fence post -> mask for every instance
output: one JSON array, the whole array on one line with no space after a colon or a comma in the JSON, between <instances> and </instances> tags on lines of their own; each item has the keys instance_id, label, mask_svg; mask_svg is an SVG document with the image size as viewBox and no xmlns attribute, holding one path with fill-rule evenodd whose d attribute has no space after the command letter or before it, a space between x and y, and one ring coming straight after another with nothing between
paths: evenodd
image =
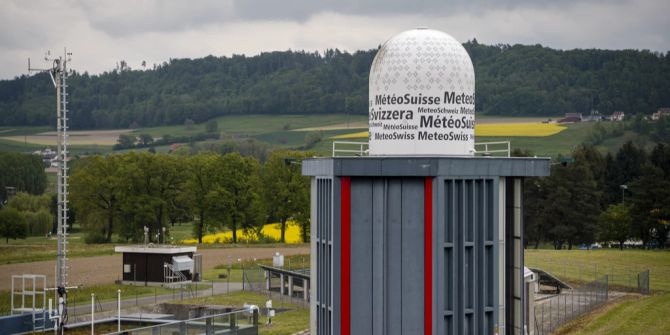
<instances>
[{"instance_id":1,"label":"fence post","mask_svg":"<svg viewBox=\"0 0 670 335\"><path fill-rule=\"evenodd\" d=\"M117 291L117 311L118 315L117 320L117 331L120 332L121 332L121 291L119 288Z\"/></svg>"},{"instance_id":2,"label":"fence post","mask_svg":"<svg viewBox=\"0 0 670 335\"><path fill-rule=\"evenodd\" d=\"M95 311L95 293L91 293L91 335L94 335L94 329Z\"/></svg>"},{"instance_id":3,"label":"fence post","mask_svg":"<svg viewBox=\"0 0 670 335\"><path fill-rule=\"evenodd\" d=\"M554 298L549 298L549 331L552 331L554 326L554 318L553 314L554 314L551 310L553 309L552 306L554 303Z\"/></svg>"}]
</instances>

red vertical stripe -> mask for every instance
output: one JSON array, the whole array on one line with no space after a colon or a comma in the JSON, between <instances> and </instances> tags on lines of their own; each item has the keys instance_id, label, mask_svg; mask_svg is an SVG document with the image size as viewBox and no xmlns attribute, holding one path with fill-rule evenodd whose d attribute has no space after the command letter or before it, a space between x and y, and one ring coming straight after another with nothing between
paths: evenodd
<instances>
[{"instance_id":1,"label":"red vertical stripe","mask_svg":"<svg viewBox=\"0 0 670 335\"><path fill-rule=\"evenodd\" d=\"M350 323L350 298L351 278L350 276L351 256L351 182L350 177L341 177L341 230L341 279L341 335L349 335L351 330Z\"/></svg>"},{"instance_id":2,"label":"red vertical stripe","mask_svg":"<svg viewBox=\"0 0 670 335\"><path fill-rule=\"evenodd\" d=\"M432 181L432 177L425 178L424 191L424 216L425 220L424 225L424 305L424 335L432 335L432 280L433 273L432 268L432 216L433 210Z\"/></svg>"}]
</instances>

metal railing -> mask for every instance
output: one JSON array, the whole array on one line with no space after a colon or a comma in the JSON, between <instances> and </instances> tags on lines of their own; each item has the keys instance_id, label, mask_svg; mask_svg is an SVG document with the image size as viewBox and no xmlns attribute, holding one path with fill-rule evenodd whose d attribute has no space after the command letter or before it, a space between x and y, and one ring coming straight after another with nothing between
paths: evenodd
<instances>
[{"instance_id":1,"label":"metal railing","mask_svg":"<svg viewBox=\"0 0 670 335\"><path fill-rule=\"evenodd\" d=\"M310 306L309 297L300 296L300 294L308 294L305 292L294 292L294 296L290 296L274 290L268 290L266 286L267 280L265 271L258 266L250 268L245 268L243 272L243 290L247 290L252 291L266 295L269 299L283 303L290 303L298 307L307 308ZM278 286L280 278L270 278L271 282L274 287Z\"/></svg>"},{"instance_id":2,"label":"metal railing","mask_svg":"<svg viewBox=\"0 0 670 335\"><path fill-rule=\"evenodd\" d=\"M123 330L119 332L108 333L107 335L134 335L175 334L258 334L258 321L259 313L258 309L247 308L225 313L212 315L180 321L174 321L151 326Z\"/></svg>"},{"instance_id":3,"label":"metal railing","mask_svg":"<svg viewBox=\"0 0 670 335\"><path fill-rule=\"evenodd\" d=\"M354 157L369 156L369 142L338 141L332 141L332 157ZM475 155L480 156L496 156L511 157L511 141L501 141L499 142L487 142L475 143Z\"/></svg>"},{"instance_id":4,"label":"metal railing","mask_svg":"<svg viewBox=\"0 0 670 335\"><path fill-rule=\"evenodd\" d=\"M188 279L181 271L175 270L173 264L165 262L164 265L164 284L168 286L176 283L177 284L188 281Z\"/></svg>"},{"instance_id":5,"label":"metal railing","mask_svg":"<svg viewBox=\"0 0 670 335\"><path fill-rule=\"evenodd\" d=\"M499 142L487 142L475 143L476 155L485 156L494 156L498 154L504 154L501 156L510 157L511 155L511 141L501 141Z\"/></svg>"},{"instance_id":6,"label":"metal railing","mask_svg":"<svg viewBox=\"0 0 670 335\"><path fill-rule=\"evenodd\" d=\"M332 157L353 157L368 156L368 142L339 141L333 141L332 146Z\"/></svg>"}]
</instances>

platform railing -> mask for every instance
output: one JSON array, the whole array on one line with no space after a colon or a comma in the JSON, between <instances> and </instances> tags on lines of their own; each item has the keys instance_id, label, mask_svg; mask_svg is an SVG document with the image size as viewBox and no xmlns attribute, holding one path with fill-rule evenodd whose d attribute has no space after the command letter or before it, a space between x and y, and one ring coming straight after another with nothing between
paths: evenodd
<instances>
[{"instance_id":1,"label":"platform railing","mask_svg":"<svg viewBox=\"0 0 670 335\"><path fill-rule=\"evenodd\" d=\"M369 142L338 141L332 141L332 157L360 157L369 155ZM496 156L511 157L511 145L510 141L499 141L497 142L485 142L475 143L475 156Z\"/></svg>"},{"instance_id":2,"label":"platform railing","mask_svg":"<svg viewBox=\"0 0 670 335\"><path fill-rule=\"evenodd\" d=\"M235 311L185 320L174 321L151 326L132 329L126 329L119 332L108 333L107 335L133 335L174 334L237 334L241 335L252 334L258 334L259 314L259 310L254 308L248 308Z\"/></svg>"}]
</instances>

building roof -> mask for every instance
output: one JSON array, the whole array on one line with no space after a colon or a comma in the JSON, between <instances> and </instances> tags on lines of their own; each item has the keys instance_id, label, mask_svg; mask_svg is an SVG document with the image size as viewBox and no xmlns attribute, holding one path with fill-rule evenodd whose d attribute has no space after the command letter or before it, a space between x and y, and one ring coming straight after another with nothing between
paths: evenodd
<instances>
[{"instance_id":1,"label":"building roof","mask_svg":"<svg viewBox=\"0 0 670 335\"><path fill-rule=\"evenodd\" d=\"M150 245L138 245L134 246L115 246L115 252L128 253L141 253L164 254L179 254L193 252L197 252L197 247L193 246L178 246L162 245L158 246Z\"/></svg>"},{"instance_id":2,"label":"building roof","mask_svg":"<svg viewBox=\"0 0 670 335\"><path fill-rule=\"evenodd\" d=\"M260 267L265 270L272 272L277 273L288 275L298 278L309 280L310 276L309 272L296 270L290 270L264 265L259 264L259 268Z\"/></svg>"}]
</instances>

